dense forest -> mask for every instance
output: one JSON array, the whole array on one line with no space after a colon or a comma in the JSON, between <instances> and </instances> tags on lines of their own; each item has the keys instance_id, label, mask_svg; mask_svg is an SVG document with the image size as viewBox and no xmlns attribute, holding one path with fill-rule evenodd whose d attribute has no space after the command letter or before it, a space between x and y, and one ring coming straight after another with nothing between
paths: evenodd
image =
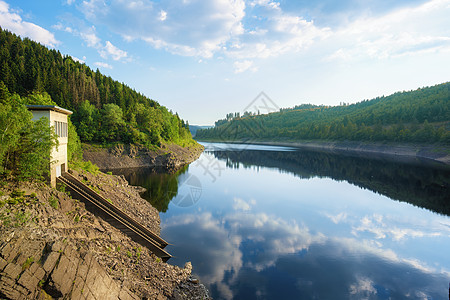
<instances>
[{"instance_id":1,"label":"dense forest","mask_svg":"<svg viewBox=\"0 0 450 300\"><path fill-rule=\"evenodd\" d=\"M349 105L329 106L306 104L263 115L256 115L245 111L242 116L238 113L227 114L226 118L217 121L214 128L197 131L196 139L203 140L230 141L256 141L260 140L283 141L319 140L338 141L354 141L414 143L427 143L450 144L450 82L407 92L399 92L389 96L385 96Z\"/></svg>"},{"instance_id":2,"label":"dense forest","mask_svg":"<svg viewBox=\"0 0 450 300\"><path fill-rule=\"evenodd\" d=\"M250 168L257 166L272 168L291 173L301 178L331 178L338 181L344 180L352 184L399 201L405 202L450 216L449 188L450 184L450 173L448 169L435 166L412 163L395 163L391 161L379 159L371 159L363 156L359 157L313 151L257 151L247 150L245 151L215 151L211 152L215 157L226 162L227 167L236 168Z\"/></svg>"},{"instance_id":3,"label":"dense forest","mask_svg":"<svg viewBox=\"0 0 450 300\"><path fill-rule=\"evenodd\" d=\"M31 94L39 94L64 108L74 111L71 119L82 141L88 142L112 143L117 142L141 144L151 148L159 146L162 142L176 143L183 146L187 144L193 143L189 130L189 125L176 114L174 114L165 107L110 77L101 74L99 70L93 71L86 65L74 60L69 56L64 56L57 50L48 48L27 38L22 39L18 36L0 28L0 81L4 83L9 93L16 94L21 97L26 97Z\"/></svg>"}]
</instances>

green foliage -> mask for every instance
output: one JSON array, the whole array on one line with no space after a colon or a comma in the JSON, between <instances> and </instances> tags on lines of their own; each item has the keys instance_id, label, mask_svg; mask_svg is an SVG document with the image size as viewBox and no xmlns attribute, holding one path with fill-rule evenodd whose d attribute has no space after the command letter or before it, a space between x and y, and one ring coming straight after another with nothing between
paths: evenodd
<instances>
[{"instance_id":1,"label":"green foliage","mask_svg":"<svg viewBox=\"0 0 450 300\"><path fill-rule=\"evenodd\" d=\"M57 145L57 136L50 126L47 118L42 118L34 122L32 120L32 115L25 106L24 103L30 103L30 97L40 98L35 93L24 99L15 94L11 96L7 90L2 94L6 95L0 102L0 174L6 175L14 175L18 180L44 179L49 173L48 162L51 161L51 149Z\"/></svg>"},{"instance_id":2,"label":"green foliage","mask_svg":"<svg viewBox=\"0 0 450 300\"><path fill-rule=\"evenodd\" d=\"M110 77L101 74L98 69L94 71L84 64L75 61L69 56L62 56L59 51L47 48L28 39L23 40L14 34L0 28L0 80L0 103L4 99L9 98L8 92L28 98L28 104L36 104L57 105L74 111L72 120L82 142L96 142L105 143L116 142L140 144L149 147L159 146L161 142L169 142L185 145L193 142L187 123L155 101L137 92L124 84L114 80Z\"/></svg>"},{"instance_id":3,"label":"green foliage","mask_svg":"<svg viewBox=\"0 0 450 300\"><path fill-rule=\"evenodd\" d=\"M18 178L23 180L36 179L42 180L49 176L49 169L48 164L51 160L51 149L57 145L57 137L55 131L50 126L49 121L45 116L37 121L33 122L27 127L23 129L22 135L20 142L21 148L16 149L18 172Z\"/></svg>"},{"instance_id":4,"label":"green foliage","mask_svg":"<svg viewBox=\"0 0 450 300\"><path fill-rule=\"evenodd\" d=\"M54 208L54 209L58 209L59 208L59 204L58 199L54 198L56 197L51 196L49 200L49 202L50 206Z\"/></svg>"},{"instance_id":5,"label":"green foliage","mask_svg":"<svg viewBox=\"0 0 450 300\"><path fill-rule=\"evenodd\" d=\"M24 196L25 193L26 192L18 189L16 189L12 192L11 192L10 196L13 198L21 197Z\"/></svg>"},{"instance_id":6,"label":"green foliage","mask_svg":"<svg viewBox=\"0 0 450 300\"><path fill-rule=\"evenodd\" d=\"M99 173L100 172L98 166L94 164L90 161L84 161L78 160L80 161L74 161L72 165L73 168L76 169L81 170L79 169L84 170L90 173L95 175Z\"/></svg>"},{"instance_id":7,"label":"green foliage","mask_svg":"<svg viewBox=\"0 0 450 300\"><path fill-rule=\"evenodd\" d=\"M279 112L262 115L254 115L246 112L242 117L238 114L227 114L226 118L216 122L216 127L209 129L197 131L196 138L200 140L238 141L247 140L299 141L306 140L358 141L432 143L450 144L450 82L431 87L419 89L415 91L396 93L392 95L364 101L350 105L343 104L335 107L308 105L297 106L291 109L283 109Z\"/></svg>"},{"instance_id":8,"label":"green foliage","mask_svg":"<svg viewBox=\"0 0 450 300\"><path fill-rule=\"evenodd\" d=\"M67 152L69 164L70 168L74 161L78 161L82 160L82 150L80 138L77 133L76 129L72 122L70 118L68 118L68 139Z\"/></svg>"},{"instance_id":9,"label":"green foliage","mask_svg":"<svg viewBox=\"0 0 450 300\"><path fill-rule=\"evenodd\" d=\"M23 264L22 267L22 271L23 271L29 268L34 261L34 258L33 257L29 257Z\"/></svg>"}]
</instances>

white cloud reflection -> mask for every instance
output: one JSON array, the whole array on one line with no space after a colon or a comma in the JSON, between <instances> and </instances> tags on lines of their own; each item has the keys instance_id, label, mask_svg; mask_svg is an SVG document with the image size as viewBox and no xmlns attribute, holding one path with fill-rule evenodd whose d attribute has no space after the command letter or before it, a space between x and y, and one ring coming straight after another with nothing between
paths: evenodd
<instances>
[{"instance_id":1,"label":"white cloud reflection","mask_svg":"<svg viewBox=\"0 0 450 300\"><path fill-rule=\"evenodd\" d=\"M327 268L322 261L332 259L329 272L336 272L346 289L343 293L349 293L353 298L364 299L376 295L375 283L385 289L394 289L400 287L407 291L413 280L431 275L449 278L449 272L443 267L430 266L417 259L401 257L393 250L383 246L378 240L382 238L401 239L412 237L439 236L437 231L426 232L419 230L405 230L388 224L389 218L376 214L362 218L359 224L352 229L356 232L371 232L375 238L330 238L319 232L311 233L306 225L288 221L263 213L251 213L250 204L239 198L233 198L236 211L217 217L208 212L173 216L164 222L164 234L179 243L179 247L183 247L184 259L193 261L194 272L200 275L202 281L209 286L215 287L223 298L232 299L235 295L235 288L249 272L266 274L274 269L293 268L291 272L297 279L297 288L315 290L324 267ZM402 277L393 283L388 283L385 272L412 272L412 281L402 282ZM354 222L348 214L341 213L327 218L341 222ZM270 290L256 288L257 295L270 297ZM366 274L361 265L376 269ZM430 291L424 290L420 287L416 291L430 296ZM282 267L285 260L292 261L286 266Z\"/></svg>"}]
</instances>

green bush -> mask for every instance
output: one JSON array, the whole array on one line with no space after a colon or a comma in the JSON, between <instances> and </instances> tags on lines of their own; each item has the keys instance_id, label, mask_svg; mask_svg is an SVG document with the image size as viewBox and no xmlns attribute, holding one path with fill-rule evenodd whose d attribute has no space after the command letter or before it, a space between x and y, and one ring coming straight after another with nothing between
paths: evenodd
<instances>
[{"instance_id":1,"label":"green bush","mask_svg":"<svg viewBox=\"0 0 450 300\"><path fill-rule=\"evenodd\" d=\"M49 202L50 206L54 208L54 209L58 209L59 208L59 204L58 199L57 199L52 196L51 197L49 200Z\"/></svg>"}]
</instances>

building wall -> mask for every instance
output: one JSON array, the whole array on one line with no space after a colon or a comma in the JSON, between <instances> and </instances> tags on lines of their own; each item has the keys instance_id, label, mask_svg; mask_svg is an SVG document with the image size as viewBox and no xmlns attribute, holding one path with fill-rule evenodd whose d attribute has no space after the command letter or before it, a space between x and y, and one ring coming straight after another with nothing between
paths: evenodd
<instances>
[{"instance_id":1,"label":"building wall","mask_svg":"<svg viewBox=\"0 0 450 300\"><path fill-rule=\"evenodd\" d=\"M58 137L59 146L53 149L51 153L52 161L50 165L50 180L51 186L56 187L56 177L62 173L68 170L67 146L68 142L68 134L62 134L66 136ZM62 128L64 131L68 129L67 120L67 115L56 111L50 110L33 110L33 121L37 120L43 117L47 117L50 121L50 125L56 130L55 125L55 121L60 122L60 124L66 124L60 128L60 132Z\"/></svg>"}]
</instances>

